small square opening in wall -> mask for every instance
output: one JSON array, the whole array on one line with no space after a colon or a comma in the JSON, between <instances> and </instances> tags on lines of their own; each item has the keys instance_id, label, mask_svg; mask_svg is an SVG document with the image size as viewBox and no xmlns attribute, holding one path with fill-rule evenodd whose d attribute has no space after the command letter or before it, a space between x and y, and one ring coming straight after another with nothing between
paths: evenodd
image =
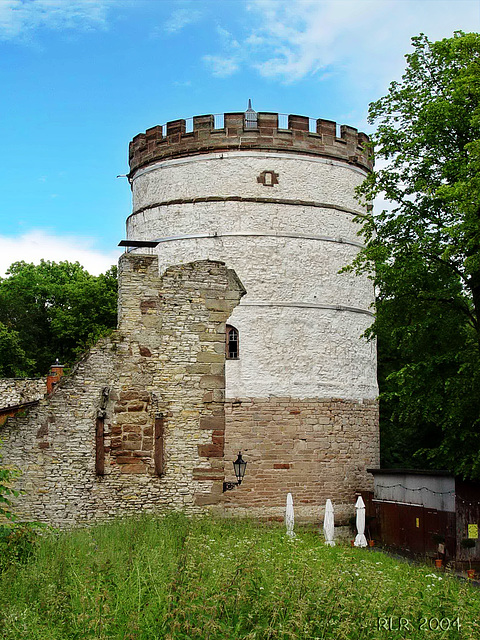
<instances>
[{"instance_id":1,"label":"small square opening in wall","mask_svg":"<svg viewBox=\"0 0 480 640\"><path fill-rule=\"evenodd\" d=\"M226 359L239 359L239 333L237 329L231 325L226 325Z\"/></svg>"},{"instance_id":2,"label":"small square opening in wall","mask_svg":"<svg viewBox=\"0 0 480 640\"><path fill-rule=\"evenodd\" d=\"M278 183L278 176L279 174L274 171L263 171L257 178L257 182L264 185L262 186L272 187Z\"/></svg>"}]
</instances>

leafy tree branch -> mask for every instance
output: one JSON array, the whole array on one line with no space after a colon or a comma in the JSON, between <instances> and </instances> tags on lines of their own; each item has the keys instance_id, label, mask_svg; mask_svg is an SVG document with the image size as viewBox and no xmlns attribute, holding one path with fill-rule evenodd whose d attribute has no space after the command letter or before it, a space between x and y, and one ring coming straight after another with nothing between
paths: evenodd
<instances>
[{"instance_id":1,"label":"leafy tree branch","mask_svg":"<svg viewBox=\"0 0 480 640\"><path fill-rule=\"evenodd\" d=\"M89 274L79 263L42 261L39 265L17 262L11 265L5 278L0 278L0 376L31 376L44 375L57 357L64 364L72 364L79 354L116 326L117 294L116 266L97 277Z\"/></svg>"},{"instance_id":2,"label":"leafy tree branch","mask_svg":"<svg viewBox=\"0 0 480 640\"><path fill-rule=\"evenodd\" d=\"M369 121L378 125L370 143L382 167L371 173L358 190L358 198L368 209L367 218L358 218L366 244L349 269L370 274L378 292L376 321L368 334L378 339L382 458L386 466L442 466L467 477L480 477L480 34L456 32L452 38L431 43L424 34L412 39L413 52L406 56L407 66L401 81L391 83L388 94L370 105ZM379 195L391 204L381 212L372 209L373 202Z\"/></svg>"}]
</instances>

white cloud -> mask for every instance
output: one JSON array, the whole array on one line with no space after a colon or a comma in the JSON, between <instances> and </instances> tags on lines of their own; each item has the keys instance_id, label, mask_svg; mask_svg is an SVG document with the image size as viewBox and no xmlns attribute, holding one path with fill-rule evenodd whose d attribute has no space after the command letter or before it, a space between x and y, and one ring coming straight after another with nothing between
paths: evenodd
<instances>
[{"instance_id":1,"label":"white cloud","mask_svg":"<svg viewBox=\"0 0 480 640\"><path fill-rule=\"evenodd\" d=\"M237 58L233 57L229 58L225 57L209 55L206 55L202 57L204 61L211 69L214 76L221 77L226 77L231 75L236 72L239 68L239 62Z\"/></svg>"},{"instance_id":2,"label":"white cloud","mask_svg":"<svg viewBox=\"0 0 480 640\"><path fill-rule=\"evenodd\" d=\"M254 47L259 46L263 46L266 42L265 38L258 36L258 34L254 33L253 33L245 39L245 44Z\"/></svg>"},{"instance_id":3,"label":"white cloud","mask_svg":"<svg viewBox=\"0 0 480 640\"><path fill-rule=\"evenodd\" d=\"M375 92L385 89L388 82L401 75L404 67L404 54L409 51L411 37L423 32L432 40L451 36L455 30L480 30L480 14L477 0L402 0L251 0L247 6L252 16L250 23L256 25L240 44L240 53L237 42L222 42L222 56L208 56L213 60L221 59L234 62L237 68L241 65L253 66L261 75L289 83L308 77L320 79L332 71L342 76L345 80Z\"/></svg>"},{"instance_id":4,"label":"white cloud","mask_svg":"<svg viewBox=\"0 0 480 640\"><path fill-rule=\"evenodd\" d=\"M194 10L190 7L186 7L184 8L180 8L174 11L169 18L164 24L164 30L168 33L177 33L187 26L196 22L200 19L201 15L199 11ZM156 34L158 35L160 31L156 30Z\"/></svg>"},{"instance_id":5,"label":"white cloud","mask_svg":"<svg viewBox=\"0 0 480 640\"><path fill-rule=\"evenodd\" d=\"M108 9L112 7L110 0L0 0L0 39L6 40L24 36L30 32L40 28L46 28L55 30L66 29L79 29L106 28L106 16Z\"/></svg>"},{"instance_id":6,"label":"white cloud","mask_svg":"<svg viewBox=\"0 0 480 640\"><path fill-rule=\"evenodd\" d=\"M235 39L231 32L218 25L216 30L224 46L229 47L233 49L239 49L240 45L237 39Z\"/></svg>"},{"instance_id":7,"label":"white cloud","mask_svg":"<svg viewBox=\"0 0 480 640\"><path fill-rule=\"evenodd\" d=\"M365 34L364 25L367 16L382 10L386 3L376 0L361 2L353 0L345 0L341 2L313 2L308 0L293 2L257 2L252 5L263 15L263 25L259 32L263 33L275 55L269 57L256 65L263 76L278 76L284 79L295 80L326 67L343 56L359 38L359 34Z\"/></svg>"},{"instance_id":8,"label":"white cloud","mask_svg":"<svg viewBox=\"0 0 480 640\"><path fill-rule=\"evenodd\" d=\"M240 69L245 57L245 49L241 47L240 42L233 36L231 32L217 24L216 31L220 41L222 49L228 52L228 55L207 55L203 56L203 61L210 67L212 74L218 77L227 77L232 75Z\"/></svg>"},{"instance_id":9,"label":"white cloud","mask_svg":"<svg viewBox=\"0 0 480 640\"><path fill-rule=\"evenodd\" d=\"M7 269L13 262L22 261L38 264L41 259L58 262L62 261L79 262L90 274L97 275L104 272L117 262L120 254L120 249L109 253L102 253L92 248L93 240L86 238L70 236L57 236L41 230L32 230L19 237L0 236L0 277L4 276Z\"/></svg>"}]
</instances>

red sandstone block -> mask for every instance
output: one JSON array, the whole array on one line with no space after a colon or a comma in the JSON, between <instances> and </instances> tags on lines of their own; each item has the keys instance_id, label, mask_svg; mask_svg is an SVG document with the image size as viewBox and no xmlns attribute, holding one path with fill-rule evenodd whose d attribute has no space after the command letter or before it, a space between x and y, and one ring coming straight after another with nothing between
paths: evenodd
<instances>
[{"instance_id":1,"label":"red sandstone block","mask_svg":"<svg viewBox=\"0 0 480 640\"><path fill-rule=\"evenodd\" d=\"M358 131L354 128L347 125L342 125L340 129L341 129L341 138L351 145L356 146L358 141Z\"/></svg>"},{"instance_id":2,"label":"red sandstone block","mask_svg":"<svg viewBox=\"0 0 480 640\"><path fill-rule=\"evenodd\" d=\"M139 449L139 442L134 442L126 441L121 443L122 449L130 451L134 451Z\"/></svg>"},{"instance_id":3,"label":"red sandstone block","mask_svg":"<svg viewBox=\"0 0 480 640\"><path fill-rule=\"evenodd\" d=\"M297 131L299 130L294 130L293 132L293 136L295 143L295 145L299 148L307 148L307 143L306 145L305 136L309 134L303 130Z\"/></svg>"},{"instance_id":4,"label":"red sandstone block","mask_svg":"<svg viewBox=\"0 0 480 640\"><path fill-rule=\"evenodd\" d=\"M203 130L212 131L214 124L214 116L210 114L207 115L193 116L193 131Z\"/></svg>"},{"instance_id":5,"label":"red sandstone block","mask_svg":"<svg viewBox=\"0 0 480 640\"><path fill-rule=\"evenodd\" d=\"M174 133L170 135L169 136L169 144L171 145L175 145L177 149L182 150L181 139L181 133ZM184 145L182 149L186 150Z\"/></svg>"},{"instance_id":6,"label":"red sandstone block","mask_svg":"<svg viewBox=\"0 0 480 640\"><path fill-rule=\"evenodd\" d=\"M143 143L145 140L145 134L141 133L139 134L137 134L132 140L130 144L133 146Z\"/></svg>"},{"instance_id":7,"label":"red sandstone block","mask_svg":"<svg viewBox=\"0 0 480 640\"><path fill-rule=\"evenodd\" d=\"M126 436L127 440L127 441L136 442L138 442L142 440L141 435L140 435L137 433L130 433Z\"/></svg>"},{"instance_id":8,"label":"red sandstone block","mask_svg":"<svg viewBox=\"0 0 480 640\"><path fill-rule=\"evenodd\" d=\"M120 394L120 400L137 400L148 401L150 396L149 392L135 391L121 391Z\"/></svg>"},{"instance_id":9,"label":"red sandstone block","mask_svg":"<svg viewBox=\"0 0 480 640\"><path fill-rule=\"evenodd\" d=\"M229 143L236 142L239 146L240 144L240 139L239 135L240 129L236 127L229 127L225 129L226 134L229 139L228 141Z\"/></svg>"},{"instance_id":10,"label":"red sandstone block","mask_svg":"<svg viewBox=\"0 0 480 640\"><path fill-rule=\"evenodd\" d=\"M138 425L123 425L123 436L124 434L123 440L127 439L127 435L130 434L140 434L142 431L142 427Z\"/></svg>"},{"instance_id":11,"label":"red sandstone block","mask_svg":"<svg viewBox=\"0 0 480 640\"><path fill-rule=\"evenodd\" d=\"M273 467L275 468L273 469L290 469L291 465L288 463L274 463Z\"/></svg>"},{"instance_id":12,"label":"red sandstone block","mask_svg":"<svg viewBox=\"0 0 480 640\"><path fill-rule=\"evenodd\" d=\"M128 410L129 412L138 411L143 411L145 407L145 405L142 401L142 403L138 403L130 404L128 406Z\"/></svg>"},{"instance_id":13,"label":"red sandstone block","mask_svg":"<svg viewBox=\"0 0 480 640\"><path fill-rule=\"evenodd\" d=\"M156 311L156 310L158 306L158 300L154 299L145 299L147 300L142 300L140 303L140 310L142 315L150 314Z\"/></svg>"},{"instance_id":14,"label":"red sandstone block","mask_svg":"<svg viewBox=\"0 0 480 640\"><path fill-rule=\"evenodd\" d=\"M142 445L142 450L145 450L149 451L152 449L153 445L153 438L144 438Z\"/></svg>"},{"instance_id":15,"label":"red sandstone block","mask_svg":"<svg viewBox=\"0 0 480 640\"><path fill-rule=\"evenodd\" d=\"M180 142L180 135L185 133L186 125L186 121L183 119L180 119L168 122L167 123L167 128L166 132L167 136L174 136L175 140L170 141L172 142L176 141Z\"/></svg>"},{"instance_id":16,"label":"red sandstone block","mask_svg":"<svg viewBox=\"0 0 480 640\"><path fill-rule=\"evenodd\" d=\"M122 465L125 464L136 464L138 461L138 459L132 456L118 456L115 458L117 463Z\"/></svg>"},{"instance_id":17,"label":"red sandstone block","mask_svg":"<svg viewBox=\"0 0 480 640\"><path fill-rule=\"evenodd\" d=\"M203 481L209 480L218 481L222 481L224 480L224 476L223 474L221 475L206 475L198 476L194 475L192 480Z\"/></svg>"},{"instance_id":18,"label":"red sandstone block","mask_svg":"<svg viewBox=\"0 0 480 640\"><path fill-rule=\"evenodd\" d=\"M147 129L145 133L146 138L148 141L152 139L162 138L162 127L160 126L154 126L154 127Z\"/></svg>"},{"instance_id":19,"label":"red sandstone block","mask_svg":"<svg viewBox=\"0 0 480 640\"><path fill-rule=\"evenodd\" d=\"M128 464L124 465L121 465L120 469L121 473L128 473L137 474L144 473L147 471L147 467L143 464Z\"/></svg>"},{"instance_id":20,"label":"red sandstone block","mask_svg":"<svg viewBox=\"0 0 480 640\"><path fill-rule=\"evenodd\" d=\"M194 468L193 471L193 480L217 480L224 481L224 474L221 469L205 468Z\"/></svg>"},{"instance_id":21,"label":"red sandstone block","mask_svg":"<svg viewBox=\"0 0 480 640\"><path fill-rule=\"evenodd\" d=\"M278 129L278 114L269 112L259 112L257 116L258 127L259 127L263 135L264 130L268 129L272 130L272 136L273 134L273 129Z\"/></svg>"},{"instance_id":22,"label":"red sandstone block","mask_svg":"<svg viewBox=\"0 0 480 640\"><path fill-rule=\"evenodd\" d=\"M213 493L199 494L195 494L195 506L203 506L218 503L222 494L211 492Z\"/></svg>"},{"instance_id":23,"label":"red sandstone block","mask_svg":"<svg viewBox=\"0 0 480 640\"><path fill-rule=\"evenodd\" d=\"M201 457L223 457L223 446L219 444L207 444L205 445L198 445L198 455Z\"/></svg>"},{"instance_id":24,"label":"red sandstone block","mask_svg":"<svg viewBox=\"0 0 480 640\"><path fill-rule=\"evenodd\" d=\"M224 124L225 128L230 127L238 129L243 130L244 122L244 112L231 112L224 114Z\"/></svg>"},{"instance_id":25,"label":"red sandstone block","mask_svg":"<svg viewBox=\"0 0 480 640\"><path fill-rule=\"evenodd\" d=\"M218 430L223 432L225 429L225 419L224 415L211 415L209 416L204 416L200 417L199 425L201 429L207 429Z\"/></svg>"}]
</instances>

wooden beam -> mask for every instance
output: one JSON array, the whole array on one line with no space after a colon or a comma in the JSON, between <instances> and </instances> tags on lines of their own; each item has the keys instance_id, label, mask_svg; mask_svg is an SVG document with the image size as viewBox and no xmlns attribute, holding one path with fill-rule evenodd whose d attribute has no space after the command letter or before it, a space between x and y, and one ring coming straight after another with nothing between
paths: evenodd
<instances>
[{"instance_id":1,"label":"wooden beam","mask_svg":"<svg viewBox=\"0 0 480 640\"><path fill-rule=\"evenodd\" d=\"M155 421L155 429L154 452L154 458L155 470L156 474L160 476L164 474L164 419L163 414L157 414Z\"/></svg>"},{"instance_id":2,"label":"wooden beam","mask_svg":"<svg viewBox=\"0 0 480 640\"><path fill-rule=\"evenodd\" d=\"M100 476L104 476L105 460L104 430L104 416L98 415L96 421L96 460L95 464L96 474Z\"/></svg>"}]
</instances>

